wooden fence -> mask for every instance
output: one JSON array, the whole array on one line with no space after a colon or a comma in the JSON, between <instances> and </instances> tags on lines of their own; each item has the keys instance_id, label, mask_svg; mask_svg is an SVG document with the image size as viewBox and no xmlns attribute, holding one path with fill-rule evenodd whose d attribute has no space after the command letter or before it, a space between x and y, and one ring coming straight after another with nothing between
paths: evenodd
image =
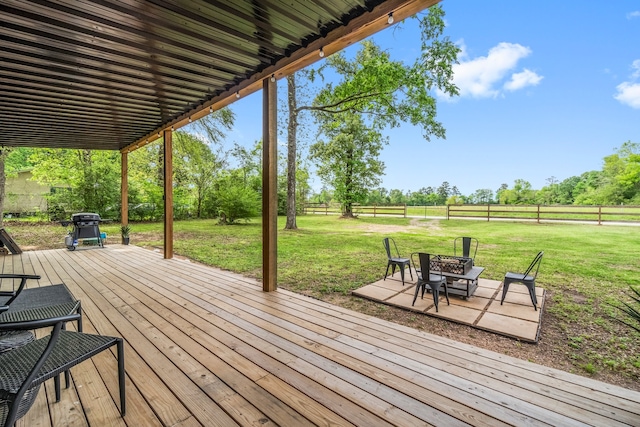
<instances>
[{"instance_id":1,"label":"wooden fence","mask_svg":"<svg viewBox=\"0 0 640 427\"><path fill-rule=\"evenodd\" d=\"M407 209L406 205L396 206L379 206L377 205L369 206L353 205L353 213L357 215L364 215L376 217L379 216L398 216L407 217ZM340 205L336 204L308 203L304 205L304 214L323 214L327 215L332 214L342 214Z\"/></svg>"},{"instance_id":2,"label":"wooden fence","mask_svg":"<svg viewBox=\"0 0 640 427\"><path fill-rule=\"evenodd\" d=\"M599 224L616 222L623 223L640 223L640 206L604 206L548 205L506 205L492 204L474 205L469 204L465 205L429 206L367 206L353 205L354 214L372 216L420 217L443 218L461 218L494 220L501 219L523 220L540 222L545 221L578 221L591 222ZM340 204L330 204L308 203L304 205L304 214L342 215Z\"/></svg>"},{"instance_id":3,"label":"wooden fence","mask_svg":"<svg viewBox=\"0 0 640 427\"><path fill-rule=\"evenodd\" d=\"M485 205L447 205L447 218L480 218L488 220L495 219L510 219L533 220L539 223L546 220L569 221L584 221L596 223L600 225L605 222L640 222L640 206L591 206L557 205L550 206L544 205L508 205L489 204Z\"/></svg>"}]
</instances>

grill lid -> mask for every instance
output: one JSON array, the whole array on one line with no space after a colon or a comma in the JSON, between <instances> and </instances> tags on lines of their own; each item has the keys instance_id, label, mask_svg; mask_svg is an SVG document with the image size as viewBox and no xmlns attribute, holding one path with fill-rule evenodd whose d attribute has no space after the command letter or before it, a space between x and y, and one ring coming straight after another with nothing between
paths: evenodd
<instances>
[{"instance_id":1,"label":"grill lid","mask_svg":"<svg viewBox=\"0 0 640 427\"><path fill-rule=\"evenodd\" d=\"M72 221L75 223L83 221L100 221L100 215L96 213L77 213L72 215Z\"/></svg>"}]
</instances>

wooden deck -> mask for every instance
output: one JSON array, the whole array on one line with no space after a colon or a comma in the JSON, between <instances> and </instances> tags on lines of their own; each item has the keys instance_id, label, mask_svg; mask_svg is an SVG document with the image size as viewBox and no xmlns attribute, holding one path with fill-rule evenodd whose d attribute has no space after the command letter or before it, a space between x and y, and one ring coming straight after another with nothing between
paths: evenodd
<instances>
[{"instance_id":1,"label":"wooden deck","mask_svg":"<svg viewBox=\"0 0 640 427\"><path fill-rule=\"evenodd\" d=\"M63 281L83 303L85 331L125 337L128 415L119 418L115 356L107 351L72 369L72 387L63 390L61 402L52 403L53 384L47 383L34 407L17 426L258 426L353 425L368 426L542 425L557 426L592 425L607 426L640 425L640 393L541 366L364 315L286 291L263 293L258 283L238 275L182 260L165 260L157 253L132 246L112 245L103 249L51 250L1 257L2 272L25 272L42 274L41 286Z\"/></svg>"}]
</instances>

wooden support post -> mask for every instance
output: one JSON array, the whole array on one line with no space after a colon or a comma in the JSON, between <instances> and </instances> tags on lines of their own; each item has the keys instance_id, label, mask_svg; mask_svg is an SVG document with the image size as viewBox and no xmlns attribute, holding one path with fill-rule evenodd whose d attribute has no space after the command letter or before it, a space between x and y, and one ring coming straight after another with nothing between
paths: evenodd
<instances>
[{"instance_id":1,"label":"wooden support post","mask_svg":"<svg viewBox=\"0 0 640 427\"><path fill-rule=\"evenodd\" d=\"M163 158L164 186L164 258L169 259L173 258L173 201L172 178L173 174L172 155L172 130L165 130L163 133L164 141L163 148L164 154Z\"/></svg>"},{"instance_id":2,"label":"wooden support post","mask_svg":"<svg viewBox=\"0 0 640 427\"><path fill-rule=\"evenodd\" d=\"M121 225L128 225L128 152L122 152L121 155Z\"/></svg>"},{"instance_id":3,"label":"wooden support post","mask_svg":"<svg viewBox=\"0 0 640 427\"><path fill-rule=\"evenodd\" d=\"M277 116L277 87L276 82L271 82L271 78L265 78L263 82L263 163L262 180L263 184L262 199L262 225L263 255L263 291L268 292L277 290Z\"/></svg>"},{"instance_id":4,"label":"wooden support post","mask_svg":"<svg viewBox=\"0 0 640 427\"><path fill-rule=\"evenodd\" d=\"M489 223L490 219L490 206L492 205L488 204L487 205L487 220Z\"/></svg>"}]
</instances>

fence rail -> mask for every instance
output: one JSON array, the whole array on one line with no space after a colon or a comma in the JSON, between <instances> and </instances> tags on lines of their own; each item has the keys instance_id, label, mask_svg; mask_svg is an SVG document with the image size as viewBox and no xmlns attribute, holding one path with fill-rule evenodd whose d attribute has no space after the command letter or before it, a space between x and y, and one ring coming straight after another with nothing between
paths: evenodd
<instances>
[{"instance_id":1,"label":"fence rail","mask_svg":"<svg viewBox=\"0 0 640 427\"><path fill-rule=\"evenodd\" d=\"M396 206L382 206L374 205L370 206L354 205L353 208L353 214L359 214L370 215L374 217L381 216L398 216L407 217L407 209L406 205ZM342 214L340 205L332 204L324 204L308 203L304 205L304 214L323 214L327 215L332 214Z\"/></svg>"},{"instance_id":2,"label":"fence rail","mask_svg":"<svg viewBox=\"0 0 640 427\"><path fill-rule=\"evenodd\" d=\"M447 205L447 219L454 217L459 218L482 218L488 221L492 219L519 219L534 220L538 222L546 220L579 221L595 222L600 225L605 222L640 222L640 206L585 206L563 205L554 206L540 205L488 205Z\"/></svg>"},{"instance_id":3,"label":"fence rail","mask_svg":"<svg viewBox=\"0 0 640 427\"><path fill-rule=\"evenodd\" d=\"M470 218L490 220L503 219L524 220L540 222L545 221L580 221L591 222L599 224L617 222L640 223L640 206L605 206L545 205L505 205L493 204L473 205L424 206L380 206L376 205L370 206L353 205L354 214L361 214L373 216L388 216L446 218ZM339 204L326 204L306 203L304 207L304 213L311 214L338 215L342 214Z\"/></svg>"}]
</instances>

